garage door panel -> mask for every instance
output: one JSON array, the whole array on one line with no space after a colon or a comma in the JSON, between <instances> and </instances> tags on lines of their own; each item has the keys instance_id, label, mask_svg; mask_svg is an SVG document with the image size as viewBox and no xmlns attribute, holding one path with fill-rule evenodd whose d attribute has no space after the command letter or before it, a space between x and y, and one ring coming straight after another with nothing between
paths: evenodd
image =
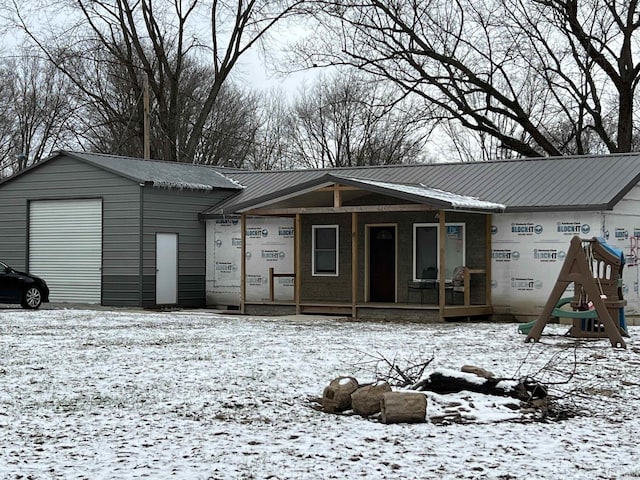
<instances>
[{"instance_id":1,"label":"garage door panel","mask_svg":"<svg viewBox=\"0 0 640 480\"><path fill-rule=\"evenodd\" d=\"M83 199L79 200L32 201L30 205L29 230L29 268L32 273L42 276L47 282L51 290L50 301L58 302L101 303L102 227L102 203L100 199Z\"/></svg>"}]
</instances>

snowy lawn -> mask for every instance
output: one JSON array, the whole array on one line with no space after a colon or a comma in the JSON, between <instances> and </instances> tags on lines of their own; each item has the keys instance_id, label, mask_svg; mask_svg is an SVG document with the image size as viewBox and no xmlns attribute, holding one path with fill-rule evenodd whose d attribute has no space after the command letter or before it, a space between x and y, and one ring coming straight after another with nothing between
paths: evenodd
<instances>
[{"instance_id":1,"label":"snowy lawn","mask_svg":"<svg viewBox=\"0 0 640 480\"><path fill-rule=\"evenodd\" d=\"M204 311L162 313L88 310L42 310L34 312L12 308L0 310L0 478L52 479L56 478L298 479L365 478L600 479L640 478L640 339L640 327L631 327L628 350L613 350L607 340L578 343L561 336L567 327L547 326L542 343L525 345L514 324L451 324L433 325L349 322L327 318L267 318L227 317ZM467 394L429 396L428 416L458 407L464 423L389 425L351 415L330 415L312 409L310 399L321 395L324 387L338 375L354 375L362 382L373 380L368 353L398 360L435 357L427 371L477 365L507 378L533 374L542 381L562 381L575 365L576 375L557 389L574 392L560 404L580 414L563 421L532 421L505 406L503 398Z\"/></svg>"}]
</instances>

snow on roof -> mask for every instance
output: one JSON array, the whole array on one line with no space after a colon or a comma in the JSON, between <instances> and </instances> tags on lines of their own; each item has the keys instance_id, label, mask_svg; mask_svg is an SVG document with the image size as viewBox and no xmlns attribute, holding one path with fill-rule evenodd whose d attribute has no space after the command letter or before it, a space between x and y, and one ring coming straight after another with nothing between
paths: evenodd
<instances>
[{"instance_id":1,"label":"snow on roof","mask_svg":"<svg viewBox=\"0 0 640 480\"><path fill-rule=\"evenodd\" d=\"M181 190L212 190L216 187L210 185L197 183L179 182L173 182L157 180L152 182L153 187L176 189Z\"/></svg>"},{"instance_id":2,"label":"snow on roof","mask_svg":"<svg viewBox=\"0 0 640 480\"><path fill-rule=\"evenodd\" d=\"M503 211L506 207L505 205L481 200L475 197L461 195L429 187L423 184L403 184L383 182L358 178L349 178L349 180L356 182L405 193L419 197L438 200L448 203L454 208L463 209L475 209L496 210Z\"/></svg>"},{"instance_id":3,"label":"snow on roof","mask_svg":"<svg viewBox=\"0 0 640 480\"><path fill-rule=\"evenodd\" d=\"M104 169L142 183L149 183L156 187L160 187L184 190L203 190L208 191L220 188L237 190L244 188L240 183L220 173L210 166L186 163L151 160L100 154L71 152L60 152L82 160Z\"/></svg>"}]
</instances>

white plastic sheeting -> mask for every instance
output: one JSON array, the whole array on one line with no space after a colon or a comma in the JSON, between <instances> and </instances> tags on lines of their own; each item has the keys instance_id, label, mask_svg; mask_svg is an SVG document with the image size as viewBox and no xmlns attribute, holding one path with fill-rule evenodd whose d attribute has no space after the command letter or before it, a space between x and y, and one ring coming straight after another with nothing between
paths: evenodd
<instances>
[{"instance_id":1,"label":"white plastic sheeting","mask_svg":"<svg viewBox=\"0 0 640 480\"><path fill-rule=\"evenodd\" d=\"M276 274L294 274L294 230L293 219L276 217L248 217L245 234L246 246L246 301L269 301L269 269L273 268ZM207 254L206 285L207 303L211 305L232 306L240 304L242 240L241 223L239 216L207 221ZM292 301L294 297L294 277L274 277L274 299L280 301Z\"/></svg>"}]
</instances>

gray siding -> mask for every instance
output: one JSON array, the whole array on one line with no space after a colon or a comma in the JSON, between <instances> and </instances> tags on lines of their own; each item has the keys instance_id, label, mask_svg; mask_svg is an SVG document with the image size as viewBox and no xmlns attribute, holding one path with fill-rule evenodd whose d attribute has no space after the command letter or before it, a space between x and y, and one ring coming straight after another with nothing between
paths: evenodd
<instances>
[{"instance_id":1,"label":"gray siding","mask_svg":"<svg viewBox=\"0 0 640 480\"><path fill-rule=\"evenodd\" d=\"M139 187L136 183L69 157L61 156L36 167L28 172L2 184L0 190L0 208L1 228L0 257L16 268L28 270L28 201L46 199L101 198L103 203L103 283L102 304L107 305L138 305L139 299Z\"/></svg>"},{"instance_id":2,"label":"gray siding","mask_svg":"<svg viewBox=\"0 0 640 480\"><path fill-rule=\"evenodd\" d=\"M310 215L302 217L301 258L302 289L301 294L302 301L309 300L331 302L349 302L351 298L351 214L337 214L335 215ZM398 213L383 212L358 214L358 302L363 302L365 297L366 233L366 225L383 224L395 224L397 228L397 303L408 302L407 282L413 277L413 223L438 223L434 212L420 212ZM312 277L311 259L312 251L312 241L311 237L312 225L334 225L339 224L339 277ZM484 268L487 263L486 254L486 215L446 212L446 223L460 222L465 223L466 239L466 265L473 268ZM482 292L485 280L484 276L474 276L472 292ZM478 302L484 299L472 298Z\"/></svg>"},{"instance_id":3,"label":"gray siding","mask_svg":"<svg viewBox=\"0 0 640 480\"><path fill-rule=\"evenodd\" d=\"M102 244L102 305L155 307L155 236L157 232L178 232L179 256L178 305L183 306L200 306L205 304L205 226L198 218L199 213L236 192L232 190L201 191L155 188L74 156L60 155L0 184L0 258L20 270L28 270L28 201L64 199L101 198L103 207ZM157 161L154 165L167 166Z\"/></svg>"},{"instance_id":4,"label":"gray siding","mask_svg":"<svg viewBox=\"0 0 640 480\"><path fill-rule=\"evenodd\" d=\"M142 307L155 307L156 241L156 233L178 233L178 305L191 307L204 306L206 302L205 285L206 255L205 224L199 220L198 214L228 196L230 192L221 190L215 191L171 190L146 186L143 194L144 234L143 281L144 287Z\"/></svg>"},{"instance_id":5,"label":"gray siding","mask_svg":"<svg viewBox=\"0 0 640 480\"><path fill-rule=\"evenodd\" d=\"M337 214L335 215L306 215L302 217L302 233L301 240L302 246L300 254L302 280L301 281L301 298L322 301L349 302L351 298L351 215ZM312 276L312 225L335 225L339 225L339 257L338 276Z\"/></svg>"}]
</instances>

